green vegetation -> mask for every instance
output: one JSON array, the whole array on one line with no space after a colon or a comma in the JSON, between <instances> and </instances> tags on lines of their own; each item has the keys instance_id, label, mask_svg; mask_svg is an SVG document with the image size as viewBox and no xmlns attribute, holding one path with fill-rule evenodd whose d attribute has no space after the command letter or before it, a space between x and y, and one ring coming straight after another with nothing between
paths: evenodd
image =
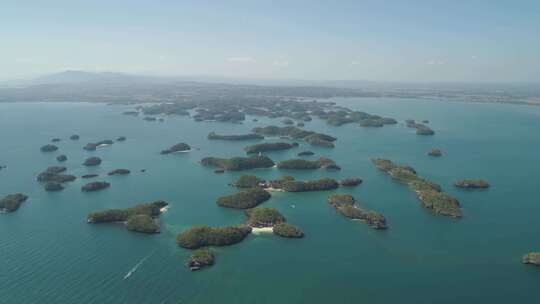
<instances>
[{"instance_id":1,"label":"green vegetation","mask_svg":"<svg viewBox=\"0 0 540 304\"><path fill-rule=\"evenodd\" d=\"M160 231L160 227L151 216L144 214L139 214L128 217L126 225L126 228L130 231L138 232L143 233L157 233Z\"/></svg>"},{"instance_id":2,"label":"green vegetation","mask_svg":"<svg viewBox=\"0 0 540 304\"><path fill-rule=\"evenodd\" d=\"M59 162L63 162L67 161L67 156L65 155L60 155L56 157L57 161Z\"/></svg>"},{"instance_id":3,"label":"green vegetation","mask_svg":"<svg viewBox=\"0 0 540 304\"><path fill-rule=\"evenodd\" d=\"M538 266L540 266L540 252L532 252L523 256L522 261L522 263L526 264L530 264Z\"/></svg>"},{"instance_id":4,"label":"green vegetation","mask_svg":"<svg viewBox=\"0 0 540 304\"><path fill-rule=\"evenodd\" d=\"M255 187L230 195L219 197L216 203L220 206L229 208L244 209L252 208L266 201L271 197L270 193L265 190Z\"/></svg>"},{"instance_id":5,"label":"green vegetation","mask_svg":"<svg viewBox=\"0 0 540 304\"><path fill-rule=\"evenodd\" d=\"M184 143L178 143L167 149L161 151L161 153L162 155L174 153L179 152L183 152L191 150L191 148L188 144Z\"/></svg>"},{"instance_id":6,"label":"green vegetation","mask_svg":"<svg viewBox=\"0 0 540 304\"><path fill-rule=\"evenodd\" d=\"M350 178L347 178L340 181L341 186L348 187L353 187L359 185L363 182L362 179L354 177Z\"/></svg>"},{"instance_id":7,"label":"green vegetation","mask_svg":"<svg viewBox=\"0 0 540 304\"><path fill-rule=\"evenodd\" d=\"M99 157L88 157L83 163L84 166L96 166L100 165L102 161L101 160Z\"/></svg>"},{"instance_id":8,"label":"green vegetation","mask_svg":"<svg viewBox=\"0 0 540 304\"><path fill-rule=\"evenodd\" d=\"M299 153L298 152L297 156L310 156L315 154L314 152L310 151L303 151Z\"/></svg>"},{"instance_id":9,"label":"green vegetation","mask_svg":"<svg viewBox=\"0 0 540 304\"><path fill-rule=\"evenodd\" d=\"M112 145L114 142L111 140L103 140L98 142L92 143L88 143L82 148L89 151L93 151L97 149L98 146L105 145Z\"/></svg>"},{"instance_id":10,"label":"green vegetation","mask_svg":"<svg viewBox=\"0 0 540 304\"><path fill-rule=\"evenodd\" d=\"M399 166L393 163L392 161L384 159L373 159L372 162L381 170L387 173L395 180L405 184L416 193L418 198L421 202L423 207L432 210L435 214L454 217L461 217L461 212L459 202L454 198L447 194L442 192L440 185L428 180L422 178L418 176L416 171L411 166Z\"/></svg>"},{"instance_id":11,"label":"green vegetation","mask_svg":"<svg viewBox=\"0 0 540 304\"><path fill-rule=\"evenodd\" d=\"M59 149L58 148L56 145L50 144L48 144L43 146L40 149L41 152L53 152Z\"/></svg>"},{"instance_id":12,"label":"green vegetation","mask_svg":"<svg viewBox=\"0 0 540 304\"><path fill-rule=\"evenodd\" d=\"M97 191L108 188L110 187L110 183L101 181L97 181L99 182L94 182L88 183L84 185L81 187L81 191L86 192L90 192Z\"/></svg>"},{"instance_id":13,"label":"green vegetation","mask_svg":"<svg viewBox=\"0 0 540 304\"><path fill-rule=\"evenodd\" d=\"M224 170L235 171L246 170L258 168L269 168L274 166L275 164L271 159L266 156L253 156L249 157L235 157L228 159L224 158L206 157L201 160L201 164L205 166L209 166L216 167L220 168Z\"/></svg>"},{"instance_id":14,"label":"green vegetation","mask_svg":"<svg viewBox=\"0 0 540 304\"><path fill-rule=\"evenodd\" d=\"M207 248L202 248L204 249L198 249L194 251L188 263L188 267L189 267L191 271L195 271L199 270L204 267L213 265L214 263L215 258L213 253Z\"/></svg>"},{"instance_id":15,"label":"green vegetation","mask_svg":"<svg viewBox=\"0 0 540 304\"><path fill-rule=\"evenodd\" d=\"M264 143L248 146L243 149L249 154L271 151L276 151L285 150L293 148L293 145L288 143L282 142L279 142L275 143Z\"/></svg>"},{"instance_id":16,"label":"green vegetation","mask_svg":"<svg viewBox=\"0 0 540 304\"><path fill-rule=\"evenodd\" d=\"M432 150L428 152L428 154L429 156L438 157L442 156L442 151L439 149L432 149Z\"/></svg>"},{"instance_id":17,"label":"green vegetation","mask_svg":"<svg viewBox=\"0 0 540 304\"><path fill-rule=\"evenodd\" d=\"M341 169L333 160L326 158L322 157L317 160L293 159L281 161L276 166L280 169L306 170L312 170L316 169L323 168L330 170L339 170Z\"/></svg>"},{"instance_id":18,"label":"green vegetation","mask_svg":"<svg viewBox=\"0 0 540 304\"><path fill-rule=\"evenodd\" d=\"M284 223L286 220L284 216L280 212L275 209L271 208L252 208L254 209L249 209L245 211L248 218L247 224L252 227L271 227L277 224Z\"/></svg>"},{"instance_id":19,"label":"green vegetation","mask_svg":"<svg viewBox=\"0 0 540 304\"><path fill-rule=\"evenodd\" d=\"M15 194L11 194L6 196L1 199L0 200L0 212L4 213L17 211L16 210L20 207L20 205L28 199L28 196L21 193L17 193Z\"/></svg>"},{"instance_id":20,"label":"green vegetation","mask_svg":"<svg viewBox=\"0 0 540 304\"><path fill-rule=\"evenodd\" d=\"M295 226L285 223L282 223L274 225L273 229L273 233L279 236L289 238L300 238L304 237L304 234L302 230Z\"/></svg>"},{"instance_id":21,"label":"green vegetation","mask_svg":"<svg viewBox=\"0 0 540 304\"><path fill-rule=\"evenodd\" d=\"M60 183L69 182L75 180L76 178L75 176L66 174L61 174L66 171L66 167L58 166L51 166L37 176L37 181L42 182L53 182Z\"/></svg>"},{"instance_id":22,"label":"green vegetation","mask_svg":"<svg viewBox=\"0 0 540 304\"><path fill-rule=\"evenodd\" d=\"M313 146L317 146L327 148L334 148L335 145L330 141L322 138L320 135L321 134L313 134L304 138L304 140L308 143Z\"/></svg>"},{"instance_id":23,"label":"green vegetation","mask_svg":"<svg viewBox=\"0 0 540 304\"><path fill-rule=\"evenodd\" d=\"M250 175L241 175L239 179L232 184L234 186L238 188L249 188L256 187L261 183L265 181L261 179L256 176Z\"/></svg>"},{"instance_id":24,"label":"green vegetation","mask_svg":"<svg viewBox=\"0 0 540 304\"><path fill-rule=\"evenodd\" d=\"M337 139L329 135L304 130L297 127L291 126L282 127L274 126L268 126L266 127L262 127L254 128L253 131L254 133L268 136L285 136L296 139L302 139L312 145L326 147L334 147L333 142Z\"/></svg>"},{"instance_id":25,"label":"green vegetation","mask_svg":"<svg viewBox=\"0 0 540 304\"><path fill-rule=\"evenodd\" d=\"M161 213L161 209L169 204L161 200L156 202L144 204L140 204L130 208L122 209L108 209L101 211L90 213L87 218L87 223L102 223L121 222L125 222L127 230L144 233L158 233L160 229L158 224L155 220Z\"/></svg>"},{"instance_id":26,"label":"green vegetation","mask_svg":"<svg viewBox=\"0 0 540 304\"><path fill-rule=\"evenodd\" d=\"M490 187L490 185L487 181L479 179L464 179L466 180L461 180L455 183L454 185L459 188L472 189L485 189Z\"/></svg>"},{"instance_id":27,"label":"green vegetation","mask_svg":"<svg viewBox=\"0 0 540 304\"><path fill-rule=\"evenodd\" d=\"M259 140L264 139L264 136L257 134L252 133L248 134L236 135L219 135L214 132L210 132L208 135L208 139L213 140L230 140L234 141L247 140Z\"/></svg>"},{"instance_id":28,"label":"green vegetation","mask_svg":"<svg viewBox=\"0 0 540 304\"><path fill-rule=\"evenodd\" d=\"M244 225L237 225L239 226L220 227L198 226L189 229L179 234L176 239L177 244L183 248L192 249L196 249L208 246L223 246L232 245L240 242L246 238L251 232L251 227Z\"/></svg>"},{"instance_id":29,"label":"green vegetation","mask_svg":"<svg viewBox=\"0 0 540 304\"><path fill-rule=\"evenodd\" d=\"M116 169L114 170L109 172L108 174L109 176L116 175L125 175L130 174L130 170L126 169Z\"/></svg>"},{"instance_id":30,"label":"green vegetation","mask_svg":"<svg viewBox=\"0 0 540 304\"><path fill-rule=\"evenodd\" d=\"M279 188L287 192L297 192L318 191L322 191L335 189L339 187L339 183L335 180L330 178L322 178L322 179L311 181L302 181L290 180L282 181Z\"/></svg>"},{"instance_id":31,"label":"green vegetation","mask_svg":"<svg viewBox=\"0 0 540 304\"><path fill-rule=\"evenodd\" d=\"M47 182L44 187L45 190L49 192L54 192L63 190L64 188L62 184L58 182Z\"/></svg>"},{"instance_id":32,"label":"green vegetation","mask_svg":"<svg viewBox=\"0 0 540 304\"><path fill-rule=\"evenodd\" d=\"M328 203L335 208L337 212L348 218L352 219L356 219L365 221L368 226L375 229L387 229L386 221L385 217L380 213L373 211L366 211L356 206L356 202L357 202L353 196L348 194L337 194L329 197L328 199Z\"/></svg>"}]
</instances>

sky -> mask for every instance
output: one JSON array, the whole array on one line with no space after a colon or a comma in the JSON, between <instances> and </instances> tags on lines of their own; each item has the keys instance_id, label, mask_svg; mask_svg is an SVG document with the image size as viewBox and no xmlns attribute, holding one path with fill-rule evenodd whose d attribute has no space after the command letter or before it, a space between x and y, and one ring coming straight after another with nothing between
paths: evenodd
<instances>
[{"instance_id":1,"label":"sky","mask_svg":"<svg viewBox=\"0 0 540 304\"><path fill-rule=\"evenodd\" d=\"M449 81L454 82L540 82L540 1L518 0L454 0L450 1L350 0L293 0L281 1L247 0L208 1L158 0L83 0L0 0L0 80L20 79L69 70L105 71L164 76L212 76L254 79L345 80L427 82Z\"/></svg>"}]
</instances>

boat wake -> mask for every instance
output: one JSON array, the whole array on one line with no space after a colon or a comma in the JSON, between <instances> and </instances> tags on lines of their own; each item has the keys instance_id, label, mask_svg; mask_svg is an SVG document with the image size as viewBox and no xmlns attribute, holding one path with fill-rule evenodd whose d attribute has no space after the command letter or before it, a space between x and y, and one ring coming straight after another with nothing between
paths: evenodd
<instances>
[{"instance_id":1,"label":"boat wake","mask_svg":"<svg viewBox=\"0 0 540 304\"><path fill-rule=\"evenodd\" d=\"M123 279L124 280L126 280L130 278L138 269L153 253L153 252L147 256L142 258L131 270L126 273Z\"/></svg>"}]
</instances>

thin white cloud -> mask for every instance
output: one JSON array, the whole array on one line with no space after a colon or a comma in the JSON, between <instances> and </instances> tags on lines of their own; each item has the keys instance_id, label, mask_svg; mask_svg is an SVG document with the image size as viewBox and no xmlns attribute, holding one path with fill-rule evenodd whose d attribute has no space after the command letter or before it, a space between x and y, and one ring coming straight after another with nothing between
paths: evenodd
<instances>
[{"instance_id":1,"label":"thin white cloud","mask_svg":"<svg viewBox=\"0 0 540 304\"><path fill-rule=\"evenodd\" d=\"M242 63L254 63L255 61L255 59L251 57L243 56L239 56L237 57L231 57L227 58L228 63L229 62Z\"/></svg>"},{"instance_id":2,"label":"thin white cloud","mask_svg":"<svg viewBox=\"0 0 540 304\"><path fill-rule=\"evenodd\" d=\"M280 61L278 60L273 62L273 66L285 68L289 66L289 61Z\"/></svg>"}]
</instances>

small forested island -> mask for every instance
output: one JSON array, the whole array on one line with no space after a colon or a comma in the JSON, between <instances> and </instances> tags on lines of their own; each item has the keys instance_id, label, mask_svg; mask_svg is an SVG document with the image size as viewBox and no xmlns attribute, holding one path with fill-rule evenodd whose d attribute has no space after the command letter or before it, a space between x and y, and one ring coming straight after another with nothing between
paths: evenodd
<instances>
[{"instance_id":1,"label":"small forested island","mask_svg":"<svg viewBox=\"0 0 540 304\"><path fill-rule=\"evenodd\" d=\"M81 187L81 191L86 192L98 191L104 189L108 188L110 187L110 183L101 181L97 181L99 182L94 182L88 183L84 185Z\"/></svg>"},{"instance_id":2,"label":"small forested island","mask_svg":"<svg viewBox=\"0 0 540 304\"><path fill-rule=\"evenodd\" d=\"M11 194L6 196L1 199L0 200L0 213L7 213L16 211L20 206L20 205L28 199L28 196L24 194L20 193L15 193L17 194Z\"/></svg>"},{"instance_id":3,"label":"small forested island","mask_svg":"<svg viewBox=\"0 0 540 304\"><path fill-rule=\"evenodd\" d=\"M59 142L62 140L59 138L54 138L50 140L52 141L51 142L57 143L55 142Z\"/></svg>"},{"instance_id":4,"label":"small forested island","mask_svg":"<svg viewBox=\"0 0 540 304\"><path fill-rule=\"evenodd\" d=\"M432 149L432 150L428 152L428 154L429 156L438 157L442 156L442 151L439 149Z\"/></svg>"},{"instance_id":5,"label":"small forested island","mask_svg":"<svg viewBox=\"0 0 540 304\"><path fill-rule=\"evenodd\" d=\"M487 181L479 179L464 179L466 180L461 180L454 183L455 186L459 188L470 189L486 189L490 187L490 185Z\"/></svg>"},{"instance_id":6,"label":"small forested island","mask_svg":"<svg viewBox=\"0 0 540 304\"><path fill-rule=\"evenodd\" d=\"M139 114L139 112L137 111L126 111L122 113L123 115L134 116L138 116Z\"/></svg>"},{"instance_id":7,"label":"small forested island","mask_svg":"<svg viewBox=\"0 0 540 304\"><path fill-rule=\"evenodd\" d=\"M314 152L310 151L304 151L300 152L296 155L300 157L305 156L310 156L315 154Z\"/></svg>"},{"instance_id":8,"label":"small forested island","mask_svg":"<svg viewBox=\"0 0 540 304\"><path fill-rule=\"evenodd\" d=\"M52 182L63 183L72 181L76 179L77 178L73 175L65 174L62 173L66 171L66 167L58 166L53 166L49 167L44 171L40 173L37 177L37 181L42 182Z\"/></svg>"},{"instance_id":9,"label":"small forested island","mask_svg":"<svg viewBox=\"0 0 540 304\"><path fill-rule=\"evenodd\" d=\"M214 263L215 258L213 253L207 248L201 248L203 249L198 249L194 251L189 261L188 261L187 265L191 271L197 271L201 269L202 268L213 265Z\"/></svg>"},{"instance_id":10,"label":"small forested island","mask_svg":"<svg viewBox=\"0 0 540 304\"><path fill-rule=\"evenodd\" d=\"M63 162L67 161L67 156L65 155L58 155L60 156L56 156L58 157L56 158L58 162Z\"/></svg>"},{"instance_id":11,"label":"small forested island","mask_svg":"<svg viewBox=\"0 0 540 304\"><path fill-rule=\"evenodd\" d=\"M184 152L192 150L191 149L191 147L186 143L180 143L176 144L167 149L161 151L160 153L163 155L180 152Z\"/></svg>"},{"instance_id":12,"label":"small forested island","mask_svg":"<svg viewBox=\"0 0 540 304\"><path fill-rule=\"evenodd\" d=\"M458 218L462 216L459 201L447 194L442 192L440 185L425 179L419 177L414 169L408 166L398 166L391 161L386 159L371 159L378 169L390 175L395 180L408 186L411 190L415 192L423 207L431 210L436 214Z\"/></svg>"},{"instance_id":13,"label":"small forested island","mask_svg":"<svg viewBox=\"0 0 540 304\"><path fill-rule=\"evenodd\" d=\"M43 146L40 149L41 152L53 152L59 149L58 148L56 145L52 144L47 144Z\"/></svg>"},{"instance_id":14,"label":"small forested island","mask_svg":"<svg viewBox=\"0 0 540 304\"><path fill-rule=\"evenodd\" d=\"M52 181L53 182L47 182L44 187L45 190L49 192L53 192L60 191L64 189L63 185L61 183Z\"/></svg>"},{"instance_id":15,"label":"small forested island","mask_svg":"<svg viewBox=\"0 0 540 304\"><path fill-rule=\"evenodd\" d=\"M405 121L407 122L406 123L407 127L416 129L416 134L419 135L434 135L435 133L432 129L425 125L420 123L416 123L414 120L410 119Z\"/></svg>"},{"instance_id":16,"label":"small forested island","mask_svg":"<svg viewBox=\"0 0 540 304\"><path fill-rule=\"evenodd\" d=\"M540 252L532 252L527 254L522 257L522 263L527 264L531 264L536 266L540 266Z\"/></svg>"},{"instance_id":17,"label":"small forested island","mask_svg":"<svg viewBox=\"0 0 540 304\"><path fill-rule=\"evenodd\" d=\"M299 228L293 225L286 223L280 223L273 226L273 233L279 236L289 238L300 238L304 237L304 232Z\"/></svg>"},{"instance_id":18,"label":"small forested island","mask_svg":"<svg viewBox=\"0 0 540 304\"><path fill-rule=\"evenodd\" d=\"M247 209L255 207L262 203L266 201L271 197L270 193L260 188L254 187L237 193L225 196L218 198L217 203L220 206L230 208L243 209Z\"/></svg>"},{"instance_id":19,"label":"small forested island","mask_svg":"<svg viewBox=\"0 0 540 304\"><path fill-rule=\"evenodd\" d=\"M94 143L88 143L82 148L85 150L89 151L93 151L100 147L111 145L114 143L112 140L104 140Z\"/></svg>"},{"instance_id":20,"label":"small forested island","mask_svg":"<svg viewBox=\"0 0 540 304\"><path fill-rule=\"evenodd\" d=\"M150 116L146 116L142 119L146 121L150 121L154 122L152 121L157 121L157 118L155 117Z\"/></svg>"},{"instance_id":21,"label":"small forested island","mask_svg":"<svg viewBox=\"0 0 540 304\"><path fill-rule=\"evenodd\" d=\"M267 181L251 175L243 175L231 185L240 188L248 188L257 187L271 191L297 192L318 191L322 191L335 189L339 187L339 183L335 180L330 178L323 178L318 180L308 181L297 181L293 176L284 176L279 179Z\"/></svg>"},{"instance_id":22,"label":"small forested island","mask_svg":"<svg viewBox=\"0 0 540 304\"><path fill-rule=\"evenodd\" d=\"M121 136L117 138L116 141L118 142L122 142L126 140L126 137L125 136Z\"/></svg>"},{"instance_id":23,"label":"small forested island","mask_svg":"<svg viewBox=\"0 0 540 304\"><path fill-rule=\"evenodd\" d=\"M286 221L285 217L278 211L273 208L264 208L260 207L246 210L245 212L248 218L246 223L251 227L259 228L268 227L272 227L275 225L283 223Z\"/></svg>"},{"instance_id":24,"label":"small forested island","mask_svg":"<svg viewBox=\"0 0 540 304\"><path fill-rule=\"evenodd\" d=\"M265 156L261 156L257 155L259 156L243 157L224 158L208 157L201 159L201 164L205 166L216 167L224 170L231 171L236 171L253 169L260 168L272 168L275 164L269 157Z\"/></svg>"},{"instance_id":25,"label":"small forested island","mask_svg":"<svg viewBox=\"0 0 540 304\"><path fill-rule=\"evenodd\" d=\"M88 157L83 163L84 166L97 166L101 164L102 160L98 157Z\"/></svg>"},{"instance_id":26,"label":"small forested island","mask_svg":"<svg viewBox=\"0 0 540 304\"><path fill-rule=\"evenodd\" d=\"M322 157L317 160L313 160L297 159L285 160L278 163L277 166L280 169L309 170L322 168L330 170L338 170L342 169L332 160L324 157Z\"/></svg>"},{"instance_id":27,"label":"small forested island","mask_svg":"<svg viewBox=\"0 0 540 304\"><path fill-rule=\"evenodd\" d=\"M83 175L80 177L84 179L97 177L100 175L96 174L85 174L87 175Z\"/></svg>"},{"instance_id":28,"label":"small forested island","mask_svg":"<svg viewBox=\"0 0 540 304\"><path fill-rule=\"evenodd\" d=\"M121 222L125 224L127 229L131 231L143 233L160 233L160 228L156 219L169 204L164 201L156 201L151 203L141 204L130 208L122 209L109 209L88 214L87 223L108 223Z\"/></svg>"},{"instance_id":29,"label":"small forested island","mask_svg":"<svg viewBox=\"0 0 540 304\"><path fill-rule=\"evenodd\" d=\"M264 143L248 146L244 148L247 154L259 153L262 152L275 151L286 150L290 149L294 147L294 145L288 143L282 142L278 142L274 143Z\"/></svg>"},{"instance_id":30,"label":"small forested island","mask_svg":"<svg viewBox=\"0 0 540 304\"><path fill-rule=\"evenodd\" d=\"M214 132L210 132L207 138L210 140L229 140L233 141L250 140L259 140L264 139L264 136L257 134L253 133L237 135L221 135L217 134Z\"/></svg>"},{"instance_id":31,"label":"small forested island","mask_svg":"<svg viewBox=\"0 0 540 304\"><path fill-rule=\"evenodd\" d=\"M116 175L125 175L130 174L130 170L126 169L116 169L114 170L109 172L108 174L109 176Z\"/></svg>"},{"instance_id":32,"label":"small forested island","mask_svg":"<svg viewBox=\"0 0 540 304\"><path fill-rule=\"evenodd\" d=\"M356 219L365 221L369 226L375 229L387 229L386 221L385 217L381 214L377 212L373 211L366 211L357 206L357 202L353 196L348 194L337 194L329 197L328 199L328 203L335 208L338 212L344 216L352 219Z\"/></svg>"},{"instance_id":33,"label":"small forested island","mask_svg":"<svg viewBox=\"0 0 540 304\"><path fill-rule=\"evenodd\" d=\"M350 178L346 178L340 181L340 185L346 187L353 187L361 184L364 181L361 179L356 177L352 177Z\"/></svg>"},{"instance_id":34,"label":"small forested island","mask_svg":"<svg viewBox=\"0 0 540 304\"><path fill-rule=\"evenodd\" d=\"M333 142L336 141L336 138L325 134L308 131L292 126L281 127L275 126L268 126L266 127L258 127L253 129L254 133L263 135L268 136L284 136L289 137L295 139L301 139L312 145L317 146L333 148L334 146Z\"/></svg>"},{"instance_id":35,"label":"small forested island","mask_svg":"<svg viewBox=\"0 0 540 304\"><path fill-rule=\"evenodd\" d=\"M252 229L250 226L244 225L236 225L238 226L221 227L195 226L179 234L176 239L178 246L189 249L196 249L209 246L223 246L232 245L240 242L246 238L251 233Z\"/></svg>"},{"instance_id":36,"label":"small forested island","mask_svg":"<svg viewBox=\"0 0 540 304\"><path fill-rule=\"evenodd\" d=\"M80 136L75 134L70 136L70 140L79 140Z\"/></svg>"}]
</instances>

